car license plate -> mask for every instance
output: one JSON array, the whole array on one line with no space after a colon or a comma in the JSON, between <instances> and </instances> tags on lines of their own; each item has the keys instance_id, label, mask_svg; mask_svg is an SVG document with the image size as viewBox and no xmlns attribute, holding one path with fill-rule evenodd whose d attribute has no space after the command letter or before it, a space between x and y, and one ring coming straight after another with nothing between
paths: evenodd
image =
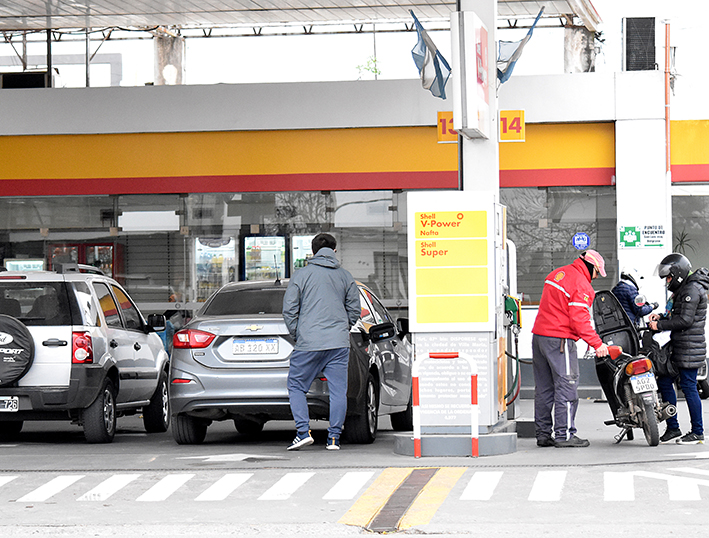
<instances>
[{"instance_id":1,"label":"car license plate","mask_svg":"<svg viewBox=\"0 0 709 538\"><path fill-rule=\"evenodd\" d=\"M279 346L278 338L247 338L249 339L234 338L233 343L233 355L250 355L273 354L277 354Z\"/></svg>"},{"instance_id":2,"label":"car license plate","mask_svg":"<svg viewBox=\"0 0 709 538\"><path fill-rule=\"evenodd\" d=\"M630 378L631 383L634 393L638 394L640 393L657 390L657 386L655 377L652 372L647 372L647 373L634 376Z\"/></svg>"},{"instance_id":3,"label":"car license plate","mask_svg":"<svg viewBox=\"0 0 709 538\"><path fill-rule=\"evenodd\" d=\"M19 398L16 396L0 396L0 412L17 412L19 409Z\"/></svg>"}]
</instances>

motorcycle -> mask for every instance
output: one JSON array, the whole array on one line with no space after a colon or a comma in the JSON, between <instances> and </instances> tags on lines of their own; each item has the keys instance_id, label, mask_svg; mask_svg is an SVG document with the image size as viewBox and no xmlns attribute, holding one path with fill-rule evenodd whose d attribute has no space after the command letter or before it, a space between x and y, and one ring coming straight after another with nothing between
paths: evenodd
<instances>
[{"instance_id":1,"label":"motorcycle","mask_svg":"<svg viewBox=\"0 0 709 538\"><path fill-rule=\"evenodd\" d=\"M659 423L676 414L676 407L660 399L651 356L641 354L640 342L636 329L615 296L609 291L600 291L596 295L593 305L593 316L596 330L603 342L609 346L609 356L595 358L598 378L614 418L604 423L608 425L615 425L621 428L621 432L615 436L616 443L620 443L624 438L633 439L633 428L641 428L649 446L659 445Z\"/></svg>"},{"instance_id":2,"label":"motorcycle","mask_svg":"<svg viewBox=\"0 0 709 538\"><path fill-rule=\"evenodd\" d=\"M704 362L699 368L697 374L697 389L701 399L705 399L709 398L709 385L707 361L706 358ZM657 309L659 305L655 302L649 303L643 295L639 294L635 297L634 301L637 306L642 306L646 304L650 304L653 306L653 310ZM639 330L642 330L646 325L644 321L643 321L638 324ZM676 382L676 391L681 390Z\"/></svg>"}]
</instances>

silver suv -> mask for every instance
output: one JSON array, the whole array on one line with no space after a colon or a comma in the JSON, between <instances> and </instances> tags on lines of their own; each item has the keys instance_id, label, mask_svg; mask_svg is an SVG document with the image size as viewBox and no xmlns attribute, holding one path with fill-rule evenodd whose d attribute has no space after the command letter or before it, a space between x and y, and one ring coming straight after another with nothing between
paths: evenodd
<instances>
[{"instance_id":1,"label":"silver suv","mask_svg":"<svg viewBox=\"0 0 709 538\"><path fill-rule=\"evenodd\" d=\"M19 434L25 420L69 420L83 427L86 440L90 443L104 443L113 441L118 416L142 412L144 425L148 432L165 432L170 424L168 385L169 357L157 332L165 328L165 316L151 315L146 321L121 285L98 271L67 263L57 272L0 272L0 439Z\"/></svg>"}]
</instances>

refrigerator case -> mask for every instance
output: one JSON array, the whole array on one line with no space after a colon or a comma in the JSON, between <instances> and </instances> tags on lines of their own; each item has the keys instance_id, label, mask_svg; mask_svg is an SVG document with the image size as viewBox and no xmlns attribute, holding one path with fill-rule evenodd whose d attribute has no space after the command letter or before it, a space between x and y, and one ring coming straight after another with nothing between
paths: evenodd
<instances>
[{"instance_id":1,"label":"refrigerator case","mask_svg":"<svg viewBox=\"0 0 709 538\"><path fill-rule=\"evenodd\" d=\"M285 265L286 244L285 237L281 236L249 236L244 238L245 280L272 280L285 277L284 271Z\"/></svg>"},{"instance_id":2,"label":"refrigerator case","mask_svg":"<svg viewBox=\"0 0 709 538\"><path fill-rule=\"evenodd\" d=\"M305 236L293 236L291 240L291 270L290 275L292 275L296 270L305 266L309 258L312 257L312 241L315 235L309 235Z\"/></svg>"},{"instance_id":3,"label":"refrigerator case","mask_svg":"<svg viewBox=\"0 0 709 538\"><path fill-rule=\"evenodd\" d=\"M236 243L234 238L196 238L194 251L195 267L193 274L195 278L196 302L204 301L214 292L230 281L235 280L236 263Z\"/></svg>"}]
</instances>

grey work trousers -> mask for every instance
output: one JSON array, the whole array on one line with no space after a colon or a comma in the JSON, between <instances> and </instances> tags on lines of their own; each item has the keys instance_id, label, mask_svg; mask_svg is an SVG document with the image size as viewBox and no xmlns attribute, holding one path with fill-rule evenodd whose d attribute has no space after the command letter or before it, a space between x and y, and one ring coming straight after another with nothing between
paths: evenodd
<instances>
[{"instance_id":1,"label":"grey work trousers","mask_svg":"<svg viewBox=\"0 0 709 538\"><path fill-rule=\"evenodd\" d=\"M578 406L578 393L579 367L575 340L542 336L534 334L532 339L533 359L533 368L535 384L535 434L537 439L550 438L553 430L555 440L566 440L576 433L575 418Z\"/></svg>"}]
</instances>

